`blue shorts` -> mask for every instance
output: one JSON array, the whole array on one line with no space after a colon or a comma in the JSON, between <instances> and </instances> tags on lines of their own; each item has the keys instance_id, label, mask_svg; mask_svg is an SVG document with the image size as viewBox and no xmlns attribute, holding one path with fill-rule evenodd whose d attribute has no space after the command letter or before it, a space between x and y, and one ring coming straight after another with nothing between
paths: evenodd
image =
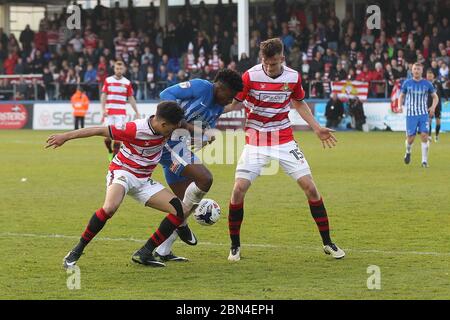
<instances>
[{"instance_id":1,"label":"blue shorts","mask_svg":"<svg viewBox=\"0 0 450 320\"><path fill-rule=\"evenodd\" d=\"M428 133L429 131L429 118L428 114L423 114L425 115L410 116L406 116L406 126L407 136L414 136L418 133Z\"/></svg>"},{"instance_id":2,"label":"blue shorts","mask_svg":"<svg viewBox=\"0 0 450 320\"><path fill-rule=\"evenodd\" d=\"M166 181L169 185L172 184L183 181L186 181L188 178L182 176L182 172L187 165L195 163L200 163L200 161L194 153L190 151L186 144L187 143L176 141L169 141L166 145L163 150L162 157L160 163L163 167L163 169Z\"/></svg>"}]
</instances>

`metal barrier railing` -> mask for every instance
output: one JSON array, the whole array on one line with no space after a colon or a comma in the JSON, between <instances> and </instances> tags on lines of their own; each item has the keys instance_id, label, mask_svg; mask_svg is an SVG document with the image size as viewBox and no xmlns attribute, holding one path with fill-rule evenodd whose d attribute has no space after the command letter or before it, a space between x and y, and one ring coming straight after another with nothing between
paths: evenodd
<instances>
[{"instance_id":1,"label":"metal barrier railing","mask_svg":"<svg viewBox=\"0 0 450 320\"><path fill-rule=\"evenodd\" d=\"M79 86L83 86L91 100L98 100L101 94L102 84L97 82L93 82L63 83L59 81L44 83L42 75L14 75L10 76L0 75L0 100L44 100L48 101L55 100L69 100L72 95ZM135 96L137 100L148 100L158 98L159 92L169 86L169 81L163 81L146 82L132 81ZM305 91L309 94L308 98L313 98L324 99L329 98L331 91L331 81L327 80L315 80L311 81L305 81L303 84ZM390 80L378 80L369 82L369 98L390 98L393 85ZM319 93L316 89L318 85L322 86Z\"/></svg>"},{"instance_id":2,"label":"metal barrier railing","mask_svg":"<svg viewBox=\"0 0 450 320\"><path fill-rule=\"evenodd\" d=\"M69 100L78 87L83 87L91 100L96 100L100 99L102 83L94 82L63 83L57 82L44 83L43 79L26 80L20 76L12 78L3 76L0 76L0 100L43 100L47 101L56 100ZM148 100L158 98L159 92L165 89L168 85L168 81L146 82L133 81L132 84L135 96L139 100Z\"/></svg>"}]
</instances>

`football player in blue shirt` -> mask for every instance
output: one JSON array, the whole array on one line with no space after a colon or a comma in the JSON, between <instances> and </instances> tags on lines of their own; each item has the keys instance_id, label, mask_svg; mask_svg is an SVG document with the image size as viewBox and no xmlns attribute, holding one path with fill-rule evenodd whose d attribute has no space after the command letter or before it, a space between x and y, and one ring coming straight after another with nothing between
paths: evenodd
<instances>
[{"instance_id":1,"label":"football player in blue shirt","mask_svg":"<svg viewBox=\"0 0 450 320\"><path fill-rule=\"evenodd\" d=\"M227 68L218 72L212 83L206 80L195 79L172 86L162 91L159 96L163 100L173 100L178 102L185 112L185 121L182 127L186 129L195 136L194 131L202 135L201 146L213 141L215 137L208 135L208 129L215 128L217 120L221 114L232 110L231 103L235 95L243 89L243 83L240 74ZM213 181L211 173L189 149L185 140L172 137L165 146L160 163L163 167L165 178L172 191L181 199L191 212L209 190ZM197 239L185 221L167 240L158 247L155 254L163 261L187 261L186 257L176 257L171 250L174 242L178 236L186 243L190 245L197 245Z\"/></svg>"},{"instance_id":2,"label":"football player in blue shirt","mask_svg":"<svg viewBox=\"0 0 450 320\"><path fill-rule=\"evenodd\" d=\"M405 80L402 86L398 102L400 110L403 110L404 105L406 109L406 132L407 136L406 143L406 153L404 159L405 164L409 164L411 159L411 149L417 132L421 133L422 147L422 167L427 168L428 166L428 155L429 143L428 138L429 124L429 118L434 116L438 100L435 87L427 80L422 78L423 72L423 65L419 63L415 63L412 68L413 78ZM427 103L429 94L433 98L432 103L429 109Z\"/></svg>"}]
</instances>

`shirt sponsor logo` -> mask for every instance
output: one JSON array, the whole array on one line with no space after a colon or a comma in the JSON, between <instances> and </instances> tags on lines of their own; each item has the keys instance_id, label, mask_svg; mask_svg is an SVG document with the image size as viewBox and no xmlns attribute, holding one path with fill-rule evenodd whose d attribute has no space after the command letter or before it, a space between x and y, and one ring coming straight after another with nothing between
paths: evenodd
<instances>
[{"instance_id":1,"label":"shirt sponsor logo","mask_svg":"<svg viewBox=\"0 0 450 320\"><path fill-rule=\"evenodd\" d=\"M265 93L261 93L259 97L260 102L261 101L275 103L282 103L286 101L287 96L285 93L277 94Z\"/></svg>"}]
</instances>

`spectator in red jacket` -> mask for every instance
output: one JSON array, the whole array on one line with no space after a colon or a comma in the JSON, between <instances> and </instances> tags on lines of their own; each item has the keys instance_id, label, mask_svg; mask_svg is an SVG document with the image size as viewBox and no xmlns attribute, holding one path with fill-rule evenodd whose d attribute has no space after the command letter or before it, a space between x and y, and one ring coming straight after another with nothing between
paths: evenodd
<instances>
[{"instance_id":1,"label":"spectator in red jacket","mask_svg":"<svg viewBox=\"0 0 450 320\"><path fill-rule=\"evenodd\" d=\"M370 88L372 96L380 98L384 96L385 91L384 72L383 66L380 61L375 64L375 69L372 71L370 71L370 77L369 77L372 82L370 85Z\"/></svg>"},{"instance_id":2,"label":"spectator in red jacket","mask_svg":"<svg viewBox=\"0 0 450 320\"><path fill-rule=\"evenodd\" d=\"M35 34L34 41L36 49L42 52L47 52L48 43L47 32L40 29L40 31Z\"/></svg>"},{"instance_id":3,"label":"spectator in red jacket","mask_svg":"<svg viewBox=\"0 0 450 320\"><path fill-rule=\"evenodd\" d=\"M14 70L17 63L17 59L18 59L17 55L13 54L14 53L9 53L3 64L4 70L5 70L5 74L10 75L14 74Z\"/></svg>"},{"instance_id":4,"label":"spectator in red jacket","mask_svg":"<svg viewBox=\"0 0 450 320\"><path fill-rule=\"evenodd\" d=\"M92 32L90 28L87 28L84 34L84 44L85 48L91 48L96 49L98 44L98 38L96 34Z\"/></svg>"},{"instance_id":5,"label":"spectator in red jacket","mask_svg":"<svg viewBox=\"0 0 450 320\"><path fill-rule=\"evenodd\" d=\"M368 66L365 64L364 63L363 70L357 75L356 79L357 81L368 82L371 80L371 75Z\"/></svg>"}]
</instances>

